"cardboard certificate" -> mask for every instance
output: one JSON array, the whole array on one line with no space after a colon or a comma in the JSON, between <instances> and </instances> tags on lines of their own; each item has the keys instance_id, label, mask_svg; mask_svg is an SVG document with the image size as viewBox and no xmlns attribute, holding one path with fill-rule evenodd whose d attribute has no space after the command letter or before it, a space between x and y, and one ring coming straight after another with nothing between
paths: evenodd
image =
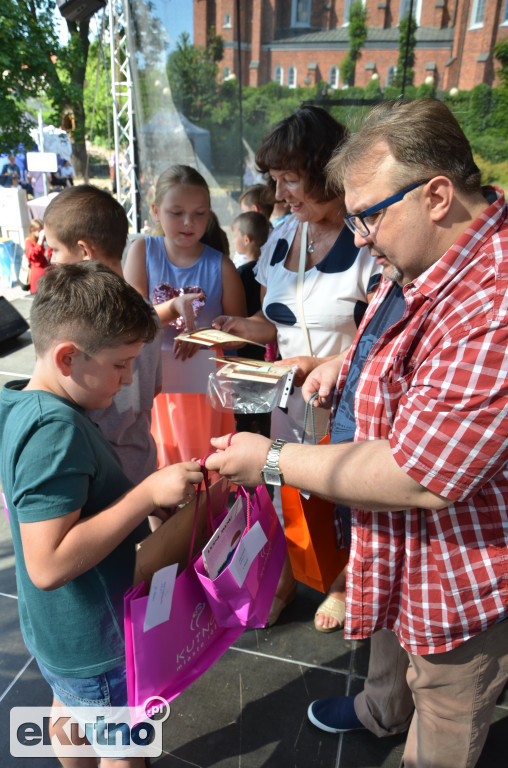
<instances>
[{"instance_id":1,"label":"cardboard certificate","mask_svg":"<svg viewBox=\"0 0 508 768\"><path fill-rule=\"evenodd\" d=\"M241 496L235 502L222 522L212 536L202 551L203 563L206 570L209 576L212 580L216 578L229 563L239 543L245 529L246 523L245 511L243 505Z\"/></svg>"},{"instance_id":2,"label":"cardboard certificate","mask_svg":"<svg viewBox=\"0 0 508 768\"><path fill-rule=\"evenodd\" d=\"M219 369L218 373L223 377L234 379L243 379L255 382L266 382L275 384L286 375L293 370L293 366L277 365L264 361L247 359L238 357L224 357L225 364ZM217 362L221 361L220 357Z\"/></svg>"},{"instance_id":3,"label":"cardboard certificate","mask_svg":"<svg viewBox=\"0 0 508 768\"><path fill-rule=\"evenodd\" d=\"M192 331L183 332L176 337L181 340L204 345L209 347L216 345L220 346L229 343L245 343L254 344L262 348L266 345L254 342L214 328L202 328Z\"/></svg>"}]
</instances>

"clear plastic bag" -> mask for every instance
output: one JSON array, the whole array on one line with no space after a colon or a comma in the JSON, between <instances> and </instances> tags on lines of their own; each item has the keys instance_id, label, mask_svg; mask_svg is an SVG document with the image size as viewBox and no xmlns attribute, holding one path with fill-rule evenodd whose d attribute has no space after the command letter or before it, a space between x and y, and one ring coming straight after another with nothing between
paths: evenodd
<instances>
[{"instance_id":1,"label":"clear plastic bag","mask_svg":"<svg viewBox=\"0 0 508 768\"><path fill-rule=\"evenodd\" d=\"M245 372L245 366L237 365L229 363L209 375L207 395L212 407L217 410L232 411L243 414L251 414L271 412L277 407L285 407L292 387L292 382L296 368L288 368L275 377L263 376L265 372L259 369ZM267 362L266 369L273 369L271 365Z\"/></svg>"}]
</instances>

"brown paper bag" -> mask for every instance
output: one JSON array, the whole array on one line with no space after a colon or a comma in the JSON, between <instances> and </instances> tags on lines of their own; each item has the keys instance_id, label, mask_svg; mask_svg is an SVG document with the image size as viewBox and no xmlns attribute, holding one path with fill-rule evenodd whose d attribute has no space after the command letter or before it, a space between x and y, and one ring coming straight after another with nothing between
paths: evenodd
<instances>
[{"instance_id":1,"label":"brown paper bag","mask_svg":"<svg viewBox=\"0 0 508 768\"><path fill-rule=\"evenodd\" d=\"M179 574L188 561L196 503L194 499L180 509L144 540L137 549L133 586L144 580L149 588L153 574L158 570L170 564L179 563ZM226 509L230 487L228 481L223 477L210 485L210 498L214 517L218 516ZM202 549L209 537L207 529L207 496L204 490L200 493L198 516L194 549L192 556Z\"/></svg>"}]
</instances>

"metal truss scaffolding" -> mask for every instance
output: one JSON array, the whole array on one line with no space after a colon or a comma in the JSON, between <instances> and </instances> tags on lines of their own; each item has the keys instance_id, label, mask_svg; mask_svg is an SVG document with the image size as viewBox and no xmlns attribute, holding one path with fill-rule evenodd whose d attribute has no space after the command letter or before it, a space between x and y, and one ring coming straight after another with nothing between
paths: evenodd
<instances>
[{"instance_id":1,"label":"metal truss scaffolding","mask_svg":"<svg viewBox=\"0 0 508 768\"><path fill-rule=\"evenodd\" d=\"M125 209L132 232L138 232L138 216L136 190L136 176L134 144L135 140L133 100L133 81L131 72L128 40L129 22L129 0L109 0L109 12L111 63L111 82L113 109L114 143L115 149L115 171L117 199Z\"/></svg>"}]
</instances>

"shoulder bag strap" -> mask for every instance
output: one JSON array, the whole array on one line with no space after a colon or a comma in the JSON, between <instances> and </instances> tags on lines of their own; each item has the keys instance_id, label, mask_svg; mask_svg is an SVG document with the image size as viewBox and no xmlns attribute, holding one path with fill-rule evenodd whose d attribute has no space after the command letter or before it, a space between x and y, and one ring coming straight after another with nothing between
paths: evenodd
<instances>
[{"instance_id":1,"label":"shoulder bag strap","mask_svg":"<svg viewBox=\"0 0 508 768\"><path fill-rule=\"evenodd\" d=\"M307 354L314 357L308 330L305 320L303 297L303 291L305 275L306 250L307 246L307 237L308 223L304 222L302 228L300 250L299 266L297 279L296 298L296 305L298 318L307 347Z\"/></svg>"}]
</instances>

